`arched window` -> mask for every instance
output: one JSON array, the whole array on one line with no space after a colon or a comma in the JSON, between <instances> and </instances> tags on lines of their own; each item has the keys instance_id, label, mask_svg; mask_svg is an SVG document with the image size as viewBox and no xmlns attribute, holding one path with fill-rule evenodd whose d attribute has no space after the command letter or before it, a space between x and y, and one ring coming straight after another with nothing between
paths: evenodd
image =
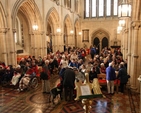
<instances>
[{"instance_id":1,"label":"arched window","mask_svg":"<svg viewBox=\"0 0 141 113\"><path fill-rule=\"evenodd\" d=\"M64 0L64 6L67 8L71 8L71 0Z\"/></svg>"},{"instance_id":2,"label":"arched window","mask_svg":"<svg viewBox=\"0 0 141 113\"><path fill-rule=\"evenodd\" d=\"M108 47L108 40L105 36L102 40L102 48Z\"/></svg>"}]
</instances>

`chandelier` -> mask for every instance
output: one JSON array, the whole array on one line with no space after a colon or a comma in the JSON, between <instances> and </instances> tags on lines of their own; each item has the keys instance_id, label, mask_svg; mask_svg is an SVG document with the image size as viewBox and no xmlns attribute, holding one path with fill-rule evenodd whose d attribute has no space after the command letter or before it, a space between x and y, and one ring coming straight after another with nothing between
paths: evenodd
<instances>
[{"instance_id":1,"label":"chandelier","mask_svg":"<svg viewBox=\"0 0 141 113\"><path fill-rule=\"evenodd\" d=\"M121 18L127 17L131 17L131 4L128 3L128 0L122 0L122 2L123 3L119 4L118 9L118 17Z\"/></svg>"}]
</instances>

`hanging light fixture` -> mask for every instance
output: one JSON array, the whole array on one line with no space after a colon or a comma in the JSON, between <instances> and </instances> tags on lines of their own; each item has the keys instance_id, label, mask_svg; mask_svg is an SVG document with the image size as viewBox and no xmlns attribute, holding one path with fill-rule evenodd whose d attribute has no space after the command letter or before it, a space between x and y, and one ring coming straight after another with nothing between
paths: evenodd
<instances>
[{"instance_id":1,"label":"hanging light fixture","mask_svg":"<svg viewBox=\"0 0 141 113\"><path fill-rule=\"evenodd\" d=\"M56 31L58 32L56 33L58 33L62 32L61 31L60 27L59 29L58 27Z\"/></svg>"},{"instance_id":2,"label":"hanging light fixture","mask_svg":"<svg viewBox=\"0 0 141 113\"><path fill-rule=\"evenodd\" d=\"M118 17L121 18L127 17L131 17L131 6L128 2L128 0L122 0L122 2L118 7Z\"/></svg>"},{"instance_id":3,"label":"hanging light fixture","mask_svg":"<svg viewBox=\"0 0 141 113\"><path fill-rule=\"evenodd\" d=\"M82 32L77 33L80 35L82 35Z\"/></svg>"},{"instance_id":4,"label":"hanging light fixture","mask_svg":"<svg viewBox=\"0 0 141 113\"><path fill-rule=\"evenodd\" d=\"M118 35L122 30L122 27L120 26L117 27L117 31Z\"/></svg>"},{"instance_id":5,"label":"hanging light fixture","mask_svg":"<svg viewBox=\"0 0 141 113\"><path fill-rule=\"evenodd\" d=\"M71 29L70 34L73 34L75 32L72 30Z\"/></svg>"},{"instance_id":6,"label":"hanging light fixture","mask_svg":"<svg viewBox=\"0 0 141 113\"><path fill-rule=\"evenodd\" d=\"M119 20L119 26L124 27L125 25L125 20Z\"/></svg>"},{"instance_id":7,"label":"hanging light fixture","mask_svg":"<svg viewBox=\"0 0 141 113\"><path fill-rule=\"evenodd\" d=\"M33 27L32 25L33 30L38 30L38 26L36 22L36 18L35 9L35 0L33 0L34 4L34 22Z\"/></svg>"}]
</instances>

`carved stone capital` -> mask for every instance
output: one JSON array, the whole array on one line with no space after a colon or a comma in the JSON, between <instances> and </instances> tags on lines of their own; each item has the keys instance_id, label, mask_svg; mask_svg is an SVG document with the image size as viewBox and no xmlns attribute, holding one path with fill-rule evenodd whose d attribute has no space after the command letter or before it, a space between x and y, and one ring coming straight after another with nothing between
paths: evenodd
<instances>
[{"instance_id":1,"label":"carved stone capital","mask_svg":"<svg viewBox=\"0 0 141 113\"><path fill-rule=\"evenodd\" d=\"M0 28L0 33L6 33L9 29L10 28Z\"/></svg>"},{"instance_id":2,"label":"carved stone capital","mask_svg":"<svg viewBox=\"0 0 141 113\"><path fill-rule=\"evenodd\" d=\"M138 58L139 56L136 54L132 54L132 55L134 58Z\"/></svg>"},{"instance_id":3,"label":"carved stone capital","mask_svg":"<svg viewBox=\"0 0 141 113\"><path fill-rule=\"evenodd\" d=\"M16 34L16 29L12 29L14 34L15 32Z\"/></svg>"},{"instance_id":4,"label":"carved stone capital","mask_svg":"<svg viewBox=\"0 0 141 113\"><path fill-rule=\"evenodd\" d=\"M139 29L141 26L141 22L139 21L133 21L131 24L133 28L133 29L138 30L139 30Z\"/></svg>"},{"instance_id":5,"label":"carved stone capital","mask_svg":"<svg viewBox=\"0 0 141 113\"><path fill-rule=\"evenodd\" d=\"M131 53L127 53L127 56L131 56Z\"/></svg>"},{"instance_id":6,"label":"carved stone capital","mask_svg":"<svg viewBox=\"0 0 141 113\"><path fill-rule=\"evenodd\" d=\"M42 35L46 32L42 31L37 31L39 30L35 31L34 30L29 34L34 35Z\"/></svg>"},{"instance_id":7,"label":"carved stone capital","mask_svg":"<svg viewBox=\"0 0 141 113\"><path fill-rule=\"evenodd\" d=\"M128 33L129 30L126 28L125 30L124 28L124 33Z\"/></svg>"}]
</instances>

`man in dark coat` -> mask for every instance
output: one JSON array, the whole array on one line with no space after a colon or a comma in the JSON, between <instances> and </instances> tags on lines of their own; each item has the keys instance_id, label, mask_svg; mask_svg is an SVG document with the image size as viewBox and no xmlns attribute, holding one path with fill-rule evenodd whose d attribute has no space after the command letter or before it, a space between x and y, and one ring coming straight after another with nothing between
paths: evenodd
<instances>
[{"instance_id":1,"label":"man in dark coat","mask_svg":"<svg viewBox=\"0 0 141 113\"><path fill-rule=\"evenodd\" d=\"M127 72L126 67L125 68L123 64L120 64L119 66L119 70L118 74L117 79L120 79L120 92L123 93L124 93L124 87L126 84L128 80L128 76Z\"/></svg>"},{"instance_id":2,"label":"man in dark coat","mask_svg":"<svg viewBox=\"0 0 141 113\"><path fill-rule=\"evenodd\" d=\"M107 84L108 94L114 94L114 81L116 78L115 69L112 67L113 63L112 61L110 64L109 62L109 67L106 68L106 78Z\"/></svg>"},{"instance_id":3,"label":"man in dark coat","mask_svg":"<svg viewBox=\"0 0 141 113\"><path fill-rule=\"evenodd\" d=\"M73 101L73 94L75 85L74 87L75 82L74 84L75 80L75 72L73 68L69 67L67 67L63 74L62 79L63 77L63 84L65 97L66 102L68 99L68 95L69 97L70 102L72 99Z\"/></svg>"}]
</instances>

